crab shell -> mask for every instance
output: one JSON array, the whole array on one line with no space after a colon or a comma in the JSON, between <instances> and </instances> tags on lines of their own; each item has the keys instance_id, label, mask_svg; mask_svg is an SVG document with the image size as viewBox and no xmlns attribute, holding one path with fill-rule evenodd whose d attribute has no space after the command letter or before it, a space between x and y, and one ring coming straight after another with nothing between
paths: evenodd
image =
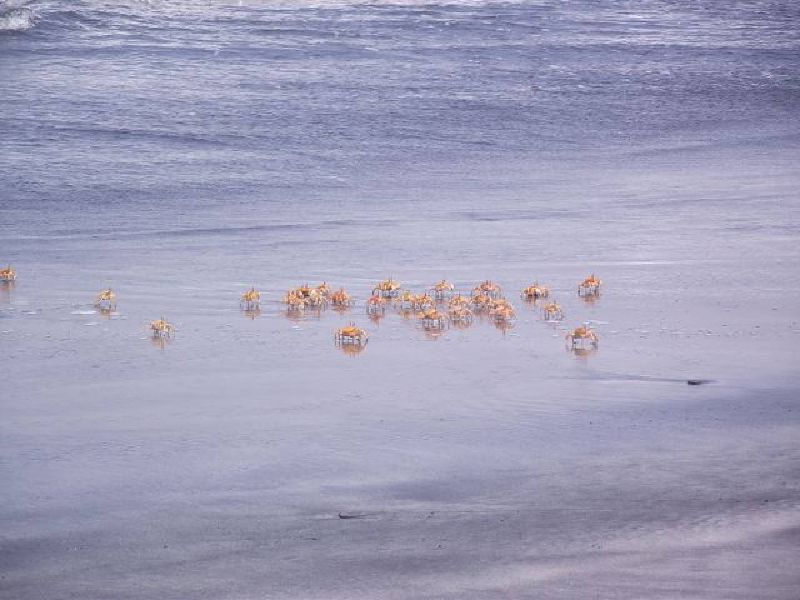
<instances>
[{"instance_id":1,"label":"crab shell","mask_svg":"<svg viewBox=\"0 0 800 600\"><path fill-rule=\"evenodd\" d=\"M504 322L513 320L515 318L515 314L514 310L510 307L505 306L494 310L492 315L496 321Z\"/></svg>"},{"instance_id":2,"label":"crab shell","mask_svg":"<svg viewBox=\"0 0 800 600\"><path fill-rule=\"evenodd\" d=\"M563 313L561 307L557 303L553 302L548 304L543 308L543 312L546 320L558 320L563 319Z\"/></svg>"},{"instance_id":3,"label":"crab shell","mask_svg":"<svg viewBox=\"0 0 800 600\"><path fill-rule=\"evenodd\" d=\"M495 312L501 310L509 309L513 310L513 308L509 301L505 299L498 299L494 300L490 300L487 305L488 305L490 313Z\"/></svg>"},{"instance_id":4,"label":"crab shell","mask_svg":"<svg viewBox=\"0 0 800 600\"><path fill-rule=\"evenodd\" d=\"M351 301L351 297L343 288L334 292L330 295L330 299L332 303L336 306L346 306L350 305Z\"/></svg>"},{"instance_id":5,"label":"crab shell","mask_svg":"<svg viewBox=\"0 0 800 600\"><path fill-rule=\"evenodd\" d=\"M353 324L350 325L337 330L335 336L336 342L343 345L352 344L361 345L366 344L368 340L368 336L365 330L358 328Z\"/></svg>"},{"instance_id":6,"label":"crab shell","mask_svg":"<svg viewBox=\"0 0 800 600\"><path fill-rule=\"evenodd\" d=\"M580 326L572 331L572 332L566 336L573 341L578 340L588 340L595 343L600 339L597 335L593 330L588 327L584 326Z\"/></svg>"},{"instance_id":7,"label":"crab shell","mask_svg":"<svg viewBox=\"0 0 800 600\"><path fill-rule=\"evenodd\" d=\"M534 283L534 284L524 289L522 293L525 298L533 299L540 298L544 298L549 296L549 289L543 286L539 286L538 283Z\"/></svg>"},{"instance_id":8,"label":"crab shell","mask_svg":"<svg viewBox=\"0 0 800 600\"><path fill-rule=\"evenodd\" d=\"M384 281L379 282L375 289L381 291L395 291L400 289L400 285L397 281L389 279Z\"/></svg>"},{"instance_id":9,"label":"crab shell","mask_svg":"<svg viewBox=\"0 0 800 600\"><path fill-rule=\"evenodd\" d=\"M111 302L116 299L116 295L110 288L105 290L104 290L97 295L97 302L101 302L105 301L107 302Z\"/></svg>"},{"instance_id":10,"label":"crab shell","mask_svg":"<svg viewBox=\"0 0 800 600\"><path fill-rule=\"evenodd\" d=\"M502 291L499 285L489 280L485 280L473 289L477 292L490 293L494 293Z\"/></svg>"},{"instance_id":11,"label":"crab shell","mask_svg":"<svg viewBox=\"0 0 800 600\"><path fill-rule=\"evenodd\" d=\"M150 324L150 328L153 332L154 335L165 335L169 336L174 330L174 326L166 321L162 318L151 322Z\"/></svg>"},{"instance_id":12,"label":"crab shell","mask_svg":"<svg viewBox=\"0 0 800 600\"><path fill-rule=\"evenodd\" d=\"M252 288L241 295L241 301L247 303L251 303L260 301L260 292L254 288Z\"/></svg>"},{"instance_id":13,"label":"crab shell","mask_svg":"<svg viewBox=\"0 0 800 600\"><path fill-rule=\"evenodd\" d=\"M472 298L472 302L476 309L481 310L485 309L489 307L492 301L490 297L484 294L478 294Z\"/></svg>"},{"instance_id":14,"label":"crab shell","mask_svg":"<svg viewBox=\"0 0 800 600\"><path fill-rule=\"evenodd\" d=\"M434 289L438 291L450 291L454 289L454 285L446 280L442 280L434 286Z\"/></svg>"}]
</instances>

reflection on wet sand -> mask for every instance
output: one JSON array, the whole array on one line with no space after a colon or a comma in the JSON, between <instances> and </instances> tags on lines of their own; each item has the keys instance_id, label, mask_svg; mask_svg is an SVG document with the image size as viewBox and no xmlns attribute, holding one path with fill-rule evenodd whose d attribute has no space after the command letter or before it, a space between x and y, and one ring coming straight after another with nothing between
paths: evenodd
<instances>
[{"instance_id":1,"label":"reflection on wet sand","mask_svg":"<svg viewBox=\"0 0 800 600\"><path fill-rule=\"evenodd\" d=\"M14 291L16 285L16 281L10 280L12 281L4 281L0 282L0 301L5 303L9 303L11 299L12 292Z\"/></svg>"},{"instance_id":2,"label":"reflection on wet sand","mask_svg":"<svg viewBox=\"0 0 800 600\"><path fill-rule=\"evenodd\" d=\"M173 339L174 338L162 336L152 336L149 338L152 345L156 348L163 351L168 345L172 343Z\"/></svg>"},{"instance_id":3,"label":"reflection on wet sand","mask_svg":"<svg viewBox=\"0 0 800 600\"><path fill-rule=\"evenodd\" d=\"M261 316L262 312L259 306L257 306L250 308L246 308L241 311L242 315L251 320L255 320L257 317Z\"/></svg>"},{"instance_id":4,"label":"reflection on wet sand","mask_svg":"<svg viewBox=\"0 0 800 600\"><path fill-rule=\"evenodd\" d=\"M581 300L588 305L592 305L598 303L600 299L601 295L598 291L598 293L590 295L581 296Z\"/></svg>"},{"instance_id":5,"label":"reflection on wet sand","mask_svg":"<svg viewBox=\"0 0 800 600\"><path fill-rule=\"evenodd\" d=\"M366 349L366 345L337 344L337 346L342 353L348 356L354 357L359 355Z\"/></svg>"}]
</instances>

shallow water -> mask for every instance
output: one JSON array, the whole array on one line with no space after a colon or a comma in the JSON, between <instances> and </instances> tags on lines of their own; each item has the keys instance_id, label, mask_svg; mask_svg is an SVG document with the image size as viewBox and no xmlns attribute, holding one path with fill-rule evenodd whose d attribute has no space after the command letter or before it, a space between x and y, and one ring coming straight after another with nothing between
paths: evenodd
<instances>
[{"instance_id":1,"label":"shallow water","mask_svg":"<svg viewBox=\"0 0 800 600\"><path fill-rule=\"evenodd\" d=\"M797 598L800 584L794 568L799 531L797 359L798 123L797 8L777 3L636 3L279 4L107 3L17 2L0 15L0 191L0 261L15 265L19 281L0 288L0 368L7 374L1 390L0 595L11 598L355 598L587 598ZM378 324L367 319L362 305L376 281L391 276L419 292L446 276L464 292L486 277L498 281L519 310L515 327L502 332L484 319L434 338L392 310ZM289 286L324 281L350 290L360 303L349 312L289 319L279 301ZM568 318L554 327L517 295L534 280L550 286ZM579 358L564 348L567 330L590 320L601 337L598 352ZM369 345L355 357L334 346L334 329L352 320L370 331ZM176 338L161 345L147 338L147 322L162 315L177 324ZM592 271L605 281L599 300L581 301L574 288ZM91 307L94 295L108 285L120 295L116 312L106 316ZM237 297L253 284L264 292L260 314L242 314Z\"/></svg>"}]
</instances>

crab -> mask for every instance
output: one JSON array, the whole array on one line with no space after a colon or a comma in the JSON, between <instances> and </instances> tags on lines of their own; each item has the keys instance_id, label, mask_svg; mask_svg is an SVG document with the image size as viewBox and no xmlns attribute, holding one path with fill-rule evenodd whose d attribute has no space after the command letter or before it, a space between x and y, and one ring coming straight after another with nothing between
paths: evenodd
<instances>
[{"instance_id":1,"label":"crab","mask_svg":"<svg viewBox=\"0 0 800 600\"><path fill-rule=\"evenodd\" d=\"M488 309L490 314L498 310L508 308L514 308L507 299L501 298L499 299L490 300L487 304Z\"/></svg>"},{"instance_id":2,"label":"crab","mask_svg":"<svg viewBox=\"0 0 800 600\"><path fill-rule=\"evenodd\" d=\"M398 308L402 311L413 311L416 301L416 295L409 291L403 291L399 296Z\"/></svg>"},{"instance_id":3,"label":"crab","mask_svg":"<svg viewBox=\"0 0 800 600\"><path fill-rule=\"evenodd\" d=\"M298 311L307 307L321 309L326 307L328 302L327 297L320 292L318 288L310 288L307 284L289 291L284 298L284 303L288 305L290 311Z\"/></svg>"},{"instance_id":4,"label":"crab","mask_svg":"<svg viewBox=\"0 0 800 600\"><path fill-rule=\"evenodd\" d=\"M306 306L306 300L298 290L289 290L282 300L287 306L287 310L290 312L302 312Z\"/></svg>"},{"instance_id":5,"label":"crab","mask_svg":"<svg viewBox=\"0 0 800 600\"><path fill-rule=\"evenodd\" d=\"M312 289L307 283L305 284L293 289L289 292L300 298L304 300L310 295Z\"/></svg>"},{"instance_id":6,"label":"crab","mask_svg":"<svg viewBox=\"0 0 800 600\"><path fill-rule=\"evenodd\" d=\"M456 295L450 298L448 302L448 306L450 309L459 308L467 308L472 304L470 299L459 294Z\"/></svg>"},{"instance_id":7,"label":"crab","mask_svg":"<svg viewBox=\"0 0 800 600\"><path fill-rule=\"evenodd\" d=\"M390 279L379 282L373 290L373 294L376 294L384 298L397 298L400 294L401 286L398 282L390 278Z\"/></svg>"},{"instance_id":8,"label":"crab","mask_svg":"<svg viewBox=\"0 0 800 600\"><path fill-rule=\"evenodd\" d=\"M336 291L335 291L330 294L330 300L332 305L336 308L342 309L351 307L354 303L350 295L342 288Z\"/></svg>"},{"instance_id":9,"label":"crab","mask_svg":"<svg viewBox=\"0 0 800 600\"><path fill-rule=\"evenodd\" d=\"M473 289L473 296L478 295L486 295L493 299L501 298L502 290L499 285L489 280L485 280Z\"/></svg>"},{"instance_id":10,"label":"crab","mask_svg":"<svg viewBox=\"0 0 800 600\"><path fill-rule=\"evenodd\" d=\"M415 297L412 304L413 309L423 311L434 307L434 300L426 294L422 294Z\"/></svg>"},{"instance_id":11,"label":"crab","mask_svg":"<svg viewBox=\"0 0 800 600\"><path fill-rule=\"evenodd\" d=\"M450 308L448 314L450 320L454 325L465 326L472 324L473 320L473 313L466 306L456 306Z\"/></svg>"},{"instance_id":12,"label":"crab","mask_svg":"<svg viewBox=\"0 0 800 600\"><path fill-rule=\"evenodd\" d=\"M323 283L319 285L315 288L318 293L323 296L327 298L330 294L331 292L330 288L326 282L323 282Z\"/></svg>"},{"instance_id":13,"label":"crab","mask_svg":"<svg viewBox=\"0 0 800 600\"><path fill-rule=\"evenodd\" d=\"M590 328L588 324L583 324L585 325L576 328L565 337L571 350L584 351L598 348L599 336Z\"/></svg>"},{"instance_id":14,"label":"crab","mask_svg":"<svg viewBox=\"0 0 800 600\"><path fill-rule=\"evenodd\" d=\"M488 309L492 303L492 299L490 296L483 294L477 294L472 297L472 304L476 312L480 312Z\"/></svg>"},{"instance_id":15,"label":"crab","mask_svg":"<svg viewBox=\"0 0 800 600\"><path fill-rule=\"evenodd\" d=\"M534 300L542 298L548 298L550 291L548 287L538 285L538 282L534 282L531 286L526 287L522 292L522 297L527 300Z\"/></svg>"},{"instance_id":16,"label":"crab","mask_svg":"<svg viewBox=\"0 0 800 600\"><path fill-rule=\"evenodd\" d=\"M338 329L335 333L335 342L339 345L343 346L347 345L362 346L366 345L368 341L368 336L365 330L356 327L354 323L349 324L351 325Z\"/></svg>"},{"instance_id":17,"label":"crab","mask_svg":"<svg viewBox=\"0 0 800 600\"><path fill-rule=\"evenodd\" d=\"M149 326L154 338L170 338L174 336L176 330L174 326L165 320L162 315L160 319L152 321Z\"/></svg>"},{"instance_id":18,"label":"crab","mask_svg":"<svg viewBox=\"0 0 800 600\"><path fill-rule=\"evenodd\" d=\"M493 307L490 311L490 316L494 319L495 323L502 324L510 324L515 320L516 316L514 309L510 304L503 304Z\"/></svg>"},{"instance_id":19,"label":"crab","mask_svg":"<svg viewBox=\"0 0 800 600\"><path fill-rule=\"evenodd\" d=\"M16 279L16 271L9 265L4 269L0 269L0 282L14 282Z\"/></svg>"},{"instance_id":20,"label":"crab","mask_svg":"<svg viewBox=\"0 0 800 600\"><path fill-rule=\"evenodd\" d=\"M449 298L453 292L455 288L453 284L443 279L439 282L430 288L434 299L437 300L444 300Z\"/></svg>"},{"instance_id":21,"label":"crab","mask_svg":"<svg viewBox=\"0 0 800 600\"><path fill-rule=\"evenodd\" d=\"M592 274L579 284L578 289L578 295L582 297L598 296L602 282L600 279L596 278L594 274Z\"/></svg>"},{"instance_id":22,"label":"crab","mask_svg":"<svg viewBox=\"0 0 800 600\"><path fill-rule=\"evenodd\" d=\"M563 310L561 309L560 305L555 302L550 302L543 307L543 317L545 321L559 321L563 320L564 316Z\"/></svg>"},{"instance_id":23,"label":"crab","mask_svg":"<svg viewBox=\"0 0 800 600\"><path fill-rule=\"evenodd\" d=\"M448 316L438 311L434 308L429 308L421 312L419 316L423 327L427 331L440 331L445 329L448 324Z\"/></svg>"},{"instance_id":24,"label":"crab","mask_svg":"<svg viewBox=\"0 0 800 600\"><path fill-rule=\"evenodd\" d=\"M116 308L116 294L109 288L100 292L96 297L95 302L95 306L102 311L110 311Z\"/></svg>"},{"instance_id":25,"label":"crab","mask_svg":"<svg viewBox=\"0 0 800 600\"><path fill-rule=\"evenodd\" d=\"M368 315L375 316L382 316L385 312L386 300L378 295L373 295L366 301L366 311Z\"/></svg>"},{"instance_id":26,"label":"crab","mask_svg":"<svg viewBox=\"0 0 800 600\"><path fill-rule=\"evenodd\" d=\"M240 298L240 305L242 309L247 310L252 310L260 307L260 292L253 287L251 289L243 293Z\"/></svg>"}]
</instances>

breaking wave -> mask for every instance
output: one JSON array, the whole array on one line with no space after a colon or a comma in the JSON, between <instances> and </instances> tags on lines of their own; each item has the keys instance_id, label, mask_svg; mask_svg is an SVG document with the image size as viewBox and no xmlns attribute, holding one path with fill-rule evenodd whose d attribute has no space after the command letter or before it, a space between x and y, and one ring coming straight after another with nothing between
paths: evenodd
<instances>
[{"instance_id":1,"label":"breaking wave","mask_svg":"<svg viewBox=\"0 0 800 600\"><path fill-rule=\"evenodd\" d=\"M24 8L16 8L0 13L0 32L18 32L27 31L35 25L36 20L36 16L30 9Z\"/></svg>"}]
</instances>

